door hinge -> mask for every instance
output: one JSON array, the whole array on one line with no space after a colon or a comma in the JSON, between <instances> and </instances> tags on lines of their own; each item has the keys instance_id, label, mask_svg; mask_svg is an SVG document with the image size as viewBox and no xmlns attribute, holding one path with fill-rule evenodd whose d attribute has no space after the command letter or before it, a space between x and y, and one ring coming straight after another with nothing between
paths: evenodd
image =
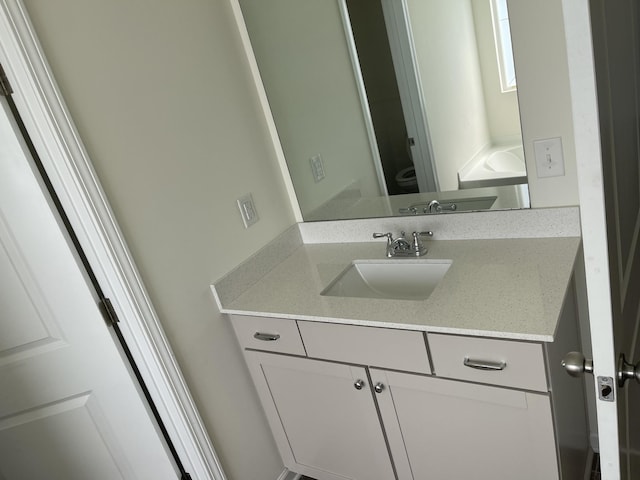
<instances>
[{"instance_id":1,"label":"door hinge","mask_svg":"<svg viewBox=\"0 0 640 480\"><path fill-rule=\"evenodd\" d=\"M0 65L0 95L5 96L10 96L13 92L13 90L8 79L4 70L1 64Z\"/></svg>"},{"instance_id":2,"label":"door hinge","mask_svg":"<svg viewBox=\"0 0 640 480\"><path fill-rule=\"evenodd\" d=\"M115 310L109 298L104 298L100 300L100 309L105 319L109 325L114 325L119 323L119 319Z\"/></svg>"}]
</instances>

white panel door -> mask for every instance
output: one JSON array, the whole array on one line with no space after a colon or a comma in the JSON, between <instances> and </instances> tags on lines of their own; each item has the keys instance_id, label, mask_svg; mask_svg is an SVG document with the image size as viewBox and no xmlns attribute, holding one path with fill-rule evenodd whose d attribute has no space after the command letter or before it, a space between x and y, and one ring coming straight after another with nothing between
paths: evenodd
<instances>
[{"instance_id":1,"label":"white panel door","mask_svg":"<svg viewBox=\"0 0 640 480\"><path fill-rule=\"evenodd\" d=\"M27 149L3 96L0 111L0 476L3 480L34 479L60 480L175 479L179 476L133 379L98 308L94 295L55 216L34 169Z\"/></svg>"},{"instance_id":2,"label":"white panel door","mask_svg":"<svg viewBox=\"0 0 640 480\"><path fill-rule=\"evenodd\" d=\"M617 363L623 353L629 360L639 361L640 303L640 142L640 7L636 0L591 0L587 2L564 0L563 5L571 86L586 274L595 377L616 378L618 374ZM634 479L640 477L640 385L632 380L623 387L616 385L612 401L600 399L597 403L599 447L603 480Z\"/></svg>"},{"instance_id":3,"label":"white panel door","mask_svg":"<svg viewBox=\"0 0 640 480\"><path fill-rule=\"evenodd\" d=\"M638 341L640 310L640 254L639 250L640 218L640 122L639 114L640 90L640 9L637 0L592 0L590 4L602 151L602 162L611 294L611 305L615 352L616 357L624 354L629 361L638 361L640 356ZM617 391L621 478L634 479L640 477L640 384L632 380Z\"/></svg>"}]
</instances>

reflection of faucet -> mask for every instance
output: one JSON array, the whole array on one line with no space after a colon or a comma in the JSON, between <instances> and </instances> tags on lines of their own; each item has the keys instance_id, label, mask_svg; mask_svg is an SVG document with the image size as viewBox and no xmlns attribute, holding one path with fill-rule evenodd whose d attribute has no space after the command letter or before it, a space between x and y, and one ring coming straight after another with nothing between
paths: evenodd
<instances>
[{"instance_id":1,"label":"reflection of faucet","mask_svg":"<svg viewBox=\"0 0 640 480\"><path fill-rule=\"evenodd\" d=\"M410 214L415 215L418 213L418 209L416 206L412 205L408 207L403 207L399 209L399 213L404 214Z\"/></svg>"},{"instance_id":2,"label":"reflection of faucet","mask_svg":"<svg viewBox=\"0 0 640 480\"><path fill-rule=\"evenodd\" d=\"M455 203L443 204L436 200L432 200L425 209L425 213L440 213L444 210L449 210L454 211L457 209L457 205Z\"/></svg>"},{"instance_id":3,"label":"reflection of faucet","mask_svg":"<svg viewBox=\"0 0 640 480\"><path fill-rule=\"evenodd\" d=\"M399 213L403 214L407 214L416 215L419 213L430 214L441 213L445 210L452 211L457 211L457 204L452 202L448 203L441 203L437 200L433 200L429 202L420 202L412 204L408 207L404 207L399 209ZM417 207L421 207L420 209Z\"/></svg>"},{"instance_id":4,"label":"reflection of faucet","mask_svg":"<svg viewBox=\"0 0 640 480\"><path fill-rule=\"evenodd\" d=\"M388 257L415 257L424 255L428 250L421 240L421 236L433 236L433 232L429 231L425 231L423 232L413 232L412 235L413 239L410 243L405 237L405 232L401 232L400 237L394 239L392 233L374 233L372 238L387 238L386 255Z\"/></svg>"},{"instance_id":5,"label":"reflection of faucet","mask_svg":"<svg viewBox=\"0 0 640 480\"><path fill-rule=\"evenodd\" d=\"M440 204L437 200L433 200L426 206L428 207L424 210L427 211L430 213L438 213L438 208L440 208L441 210Z\"/></svg>"}]
</instances>

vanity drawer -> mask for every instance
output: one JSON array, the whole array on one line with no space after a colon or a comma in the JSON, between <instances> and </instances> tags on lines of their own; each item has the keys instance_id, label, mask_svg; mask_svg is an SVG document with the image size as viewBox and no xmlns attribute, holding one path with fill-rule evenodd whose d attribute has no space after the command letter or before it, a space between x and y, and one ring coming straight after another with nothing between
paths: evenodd
<instances>
[{"instance_id":1,"label":"vanity drawer","mask_svg":"<svg viewBox=\"0 0 640 480\"><path fill-rule=\"evenodd\" d=\"M306 355L297 325L295 320L263 317L257 317L233 315L231 318L231 322L242 349L246 348L299 355Z\"/></svg>"},{"instance_id":2,"label":"vanity drawer","mask_svg":"<svg viewBox=\"0 0 640 480\"><path fill-rule=\"evenodd\" d=\"M307 353L311 357L377 367L431 374L423 332L315 322L299 321L298 324Z\"/></svg>"},{"instance_id":3,"label":"vanity drawer","mask_svg":"<svg viewBox=\"0 0 640 480\"><path fill-rule=\"evenodd\" d=\"M541 391L547 391L548 389L542 344L503 340L435 334L427 334L435 374L439 376L510 387Z\"/></svg>"}]
</instances>

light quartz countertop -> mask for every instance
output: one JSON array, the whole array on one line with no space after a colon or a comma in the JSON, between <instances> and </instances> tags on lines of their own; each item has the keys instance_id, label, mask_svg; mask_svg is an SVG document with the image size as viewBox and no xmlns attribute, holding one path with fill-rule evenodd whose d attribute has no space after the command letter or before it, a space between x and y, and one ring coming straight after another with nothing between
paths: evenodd
<instances>
[{"instance_id":1,"label":"light quartz countertop","mask_svg":"<svg viewBox=\"0 0 640 480\"><path fill-rule=\"evenodd\" d=\"M320 292L353 261L363 259L384 259L385 243L306 244L301 246L256 282L230 301L220 303L222 313L283 318L425 331L537 341L553 341L556 329L580 244L579 237L554 238L426 241L430 251L422 258L453 260L452 266L427 300L399 300L321 296Z\"/></svg>"}]
</instances>

